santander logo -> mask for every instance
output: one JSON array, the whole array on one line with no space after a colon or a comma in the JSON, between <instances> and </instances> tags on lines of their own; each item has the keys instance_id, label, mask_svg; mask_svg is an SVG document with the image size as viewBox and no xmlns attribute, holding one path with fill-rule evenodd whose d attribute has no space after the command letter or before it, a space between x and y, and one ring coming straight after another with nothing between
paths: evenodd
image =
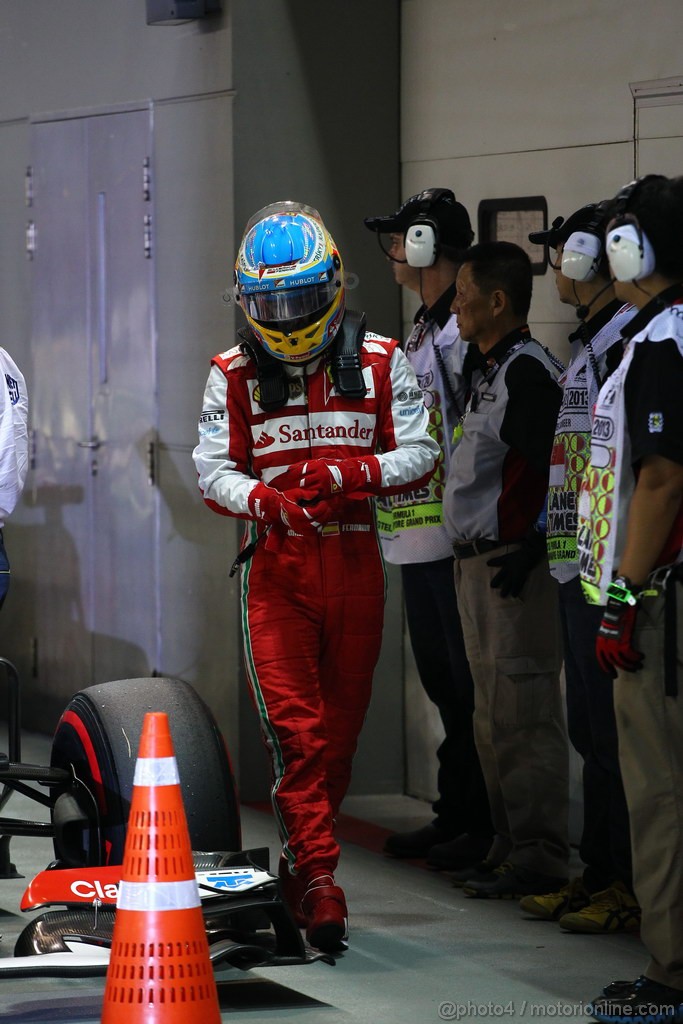
<instances>
[{"instance_id":1,"label":"santander logo","mask_svg":"<svg viewBox=\"0 0 683 1024\"><path fill-rule=\"evenodd\" d=\"M253 445L254 450L263 449L269 447L275 443L275 438L264 430L263 430Z\"/></svg>"}]
</instances>

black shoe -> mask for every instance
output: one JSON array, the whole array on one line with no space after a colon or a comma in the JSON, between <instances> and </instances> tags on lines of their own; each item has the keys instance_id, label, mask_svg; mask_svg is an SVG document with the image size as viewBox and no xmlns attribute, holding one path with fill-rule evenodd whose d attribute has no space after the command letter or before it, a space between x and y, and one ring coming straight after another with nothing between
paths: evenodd
<instances>
[{"instance_id":1,"label":"black shoe","mask_svg":"<svg viewBox=\"0 0 683 1024\"><path fill-rule=\"evenodd\" d=\"M451 838L449 834L435 824L431 823L419 829L408 832L398 833L391 835L386 839L383 850L385 854L397 858L421 858L426 857L431 848Z\"/></svg>"},{"instance_id":2,"label":"black shoe","mask_svg":"<svg viewBox=\"0 0 683 1024\"><path fill-rule=\"evenodd\" d=\"M518 899L528 895L542 895L552 891L556 891L567 884L568 878L550 876L504 862L501 866L495 869L493 879L479 881L470 878L463 886L465 896L479 898Z\"/></svg>"},{"instance_id":3,"label":"black shoe","mask_svg":"<svg viewBox=\"0 0 683 1024\"><path fill-rule=\"evenodd\" d=\"M614 980L603 988L602 993L603 996L620 996L629 992L633 987L635 983L633 980Z\"/></svg>"},{"instance_id":4,"label":"black shoe","mask_svg":"<svg viewBox=\"0 0 683 1024\"><path fill-rule=\"evenodd\" d=\"M656 982L643 975L630 984L628 990L621 989L622 983L612 983L608 989L618 985L621 990L600 996L586 1009L595 1019L613 1024L662 1024L666 1022L683 1021L683 990L672 988Z\"/></svg>"},{"instance_id":5,"label":"black shoe","mask_svg":"<svg viewBox=\"0 0 683 1024\"><path fill-rule=\"evenodd\" d=\"M496 866L493 862L485 860L451 873L450 876L454 887L463 887L470 881L489 881L496 878L495 872Z\"/></svg>"},{"instance_id":6,"label":"black shoe","mask_svg":"<svg viewBox=\"0 0 683 1024\"><path fill-rule=\"evenodd\" d=\"M452 871L470 866L479 862L485 858L491 846L492 837L473 836L465 833L449 841L436 844L429 851L427 855L427 865L435 870Z\"/></svg>"}]
</instances>

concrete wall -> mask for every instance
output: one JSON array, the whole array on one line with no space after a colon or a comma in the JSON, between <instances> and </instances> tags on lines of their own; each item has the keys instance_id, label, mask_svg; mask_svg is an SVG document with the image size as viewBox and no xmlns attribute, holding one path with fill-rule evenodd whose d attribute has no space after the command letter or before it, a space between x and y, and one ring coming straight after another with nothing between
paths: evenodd
<instances>
[{"instance_id":1,"label":"concrete wall","mask_svg":"<svg viewBox=\"0 0 683 1024\"><path fill-rule=\"evenodd\" d=\"M363 216L399 198L398 124L399 6L396 0L381 0L368 15L358 0L333 13L311 2L225 0L220 16L173 26L146 26L144 0L92 4L91 0L26 0L0 9L0 337L25 371L31 392L31 274L24 250L24 173L29 161L30 119L119 109L124 105L151 101L154 123L153 185L159 392L160 582L160 671L192 681L214 710L228 738L244 797L265 795L266 766L242 680L236 581L226 575L240 538L235 524L206 510L199 497L190 453L196 441L196 422L211 355L232 345L236 318L229 298L235 249L244 222L255 209L282 196L298 197L321 208L359 285L350 302L363 304L377 329L394 334L399 322L399 301L362 226ZM22 569L31 565L28 542L33 513L25 501L6 528L15 584L0 621L2 652L19 665L26 696L24 721L49 730L55 709L74 689L66 663L60 693L41 694L39 680L32 679L31 608L22 598ZM401 733L401 608L394 597L375 713ZM361 754L357 786L395 790L402 785L403 750L374 741ZM368 30L385 38L380 59L365 49ZM144 566L130 566L132 587L145 571Z\"/></svg>"},{"instance_id":2,"label":"concrete wall","mask_svg":"<svg viewBox=\"0 0 683 1024\"><path fill-rule=\"evenodd\" d=\"M483 199L544 195L547 199L550 220L614 193L637 172L683 173L683 108L644 108L636 122L630 83L669 78L681 73L680 34L683 27L683 8L677 0L654 0L645 8L636 0L578 0L570 5L556 0L527 0L516 4L495 0L482 4L469 0L401 0L401 164L404 197L430 186L450 186L469 210L476 228L478 203ZM413 672L409 670L407 721L409 761L409 792L429 796L435 790L434 753L442 731L432 709L422 697ZM566 354L566 335L576 322L572 310L557 303L552 274L535 277L531 321L536 336L560 354ZM406 323L415 306L408 296L403 308Z\"/></svg>"}]
</instances>

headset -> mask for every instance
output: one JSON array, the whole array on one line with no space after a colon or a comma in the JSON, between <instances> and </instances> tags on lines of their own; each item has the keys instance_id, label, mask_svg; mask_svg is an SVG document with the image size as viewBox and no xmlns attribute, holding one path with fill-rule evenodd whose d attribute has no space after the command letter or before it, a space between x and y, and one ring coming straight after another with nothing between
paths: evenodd
<instances>
[{"instance_id":1,"label":"headset","mask_svg":"<svg viewBox=\"0 0 683 1024\"><path fill-rule=\"evenodd\" d=\"M438 222L428 215L438 203L455 204L455 196L452 190L443 188L434 188L426 190L419 194L420 207L414 220L406 230L404 244L407 264L412 267L421 269L432 266L438 258L440 241Z\"/></svg>"},{"instance_id":2,"label":"headset","mask_svg":"<svg viewBox=\"0 0 683 1024\"><path fill-rule=\"evenodd\" d=\"M650 174L634 180L622 188L615 197L615 214L609 225L606 243L606 252L613 278L620 282L637 281L647 277L655 271L656 259L653 247L643 230L636 216L627 212L628 205L643 183L655 179L662 179L662 175Z\"/></svg>"},{"instance_id":3,"label":"headset","mask_svg":"<svg viewBox=\"0 0 683 1024\"><path fill-rule=\"evenodd\" d=\"M604 233L608 202L604 200L594 206L590 219L585 227L570 234L564 244L561 259L561 271L564 276L576 282L590 282L599 274L604 252Z\"/></svg>"}]
</instances>

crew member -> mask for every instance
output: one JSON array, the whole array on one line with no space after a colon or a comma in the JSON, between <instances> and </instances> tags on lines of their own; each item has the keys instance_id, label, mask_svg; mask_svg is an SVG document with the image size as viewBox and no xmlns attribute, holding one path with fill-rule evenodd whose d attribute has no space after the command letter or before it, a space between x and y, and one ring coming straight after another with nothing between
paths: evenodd
<instances>
[{"instance_id":1,"label":"crew member","mask_svg":"<svg viewBox=\"0 0 683 1024\"><path fill-rule=\"evenodd\" d=\"M488 800L473 736L474 687L464 645L453 577L453 552L443 521L443 492L449 466L453 432L464 411L467 386L463 367L467 344L460 338L451 305L459 263L473 236L469 215L450 189L431 188L411 197L392 215L365 220L367 228L376 232L397 283L418 294L421 302L404 350L422 388L430 419L430 431L442 450L435 474L424 488L378 502L378 522L385 561L400 565L408 632L422 687L439 712L445 736L438 749L437 799L433 804L434 821L417 829L388 836L383 850L393 857L424 858L432 869L454 870L482 859L490 847L492 832Z\"/></svg>"},{"instance_id":2,"label":"crew member","mask_svg":"<svg viewBox=\"0 0 683 1024\"><path fill-rule=\"evenodd\" d=\"M683 697L680 686L683 651L683 607L680 566L683 560L683 267L683 179L650 175L626 185L615 197L607 227L606 249L618 297L639 309L625 329L626 344L622 362L602 388L594 410L590 461L579 501L579 557L587 597L605 607L596 643L597 658L604 670L615 676L614 693L620 760L631 825L634 890L642 911L641 937L651 957L644 974L634 982L610 985L591 1009L597 1020L623 1022L683 1020L683 863L680 856L683 831Z\"/></svg>"},{"instance_id":3,"label":"crew member","mask_svg":"<svg viewBox=\"0 0 683 1024\"><path fill-rule=\"evenodd\" d=\"M568 736L583 762L583 825L579 850L585 869L558 892L523 898L521 908L536 917L557 921L564 930L593 934L638 930L641 912L632 893L629 821L619 763L611 678L598 665L594 645L603 611L585 601L581 588L576 542L578 497L590 445L591 412L603 381L620 361L623 348L621 333L637 310L616 297L604 246L608 201L580 207L566 221L558 217L549 230L528 236L534 243L546 243L560 301L575 308L580 324L569 336L571 357L566 374L561 377L563 396L557 422L551 460L547 518L547 548L551 573L559 583L560 610L563 629Z\"/></svg>"},{"instance_id":4,"label":"crew member","mask_svg":"<svg viewBox=\"0 0 683 1024\"><path fill-rule=\"evenodd\" d=\"M0 374L2 378L0 385L0 608L4 603L10 584L10 565L4 542L3 529L6 521L13 511L23 490L28 468L28 444L27 433L28 401L24 377L14 361L4 348L0 348Z\"/></svg>"},{"instance_id":5,"label":"crew member","mask_svg":"<svg viewBox=\"0 0 683 1024\"><path fill-rule=\"evenodd\" d=\"M496 837L484 863L453 874L468 896L508 898L555 891L567 882L568 846L568 753L559 677L561 657L556 585L548 570L544 538L535 528L546 499L551 448L561 395L552 358L531 336L527 321L532 289L531 261L521 247L504 241L478 244L469 250L459 271L454 307L461 336L471 345L478 362L472 378L472 393L452 457L445 497L446 519L456 555L455 578L467 652L475 684L475 736L489 797Z\"/></svg>"}]
</instances>

